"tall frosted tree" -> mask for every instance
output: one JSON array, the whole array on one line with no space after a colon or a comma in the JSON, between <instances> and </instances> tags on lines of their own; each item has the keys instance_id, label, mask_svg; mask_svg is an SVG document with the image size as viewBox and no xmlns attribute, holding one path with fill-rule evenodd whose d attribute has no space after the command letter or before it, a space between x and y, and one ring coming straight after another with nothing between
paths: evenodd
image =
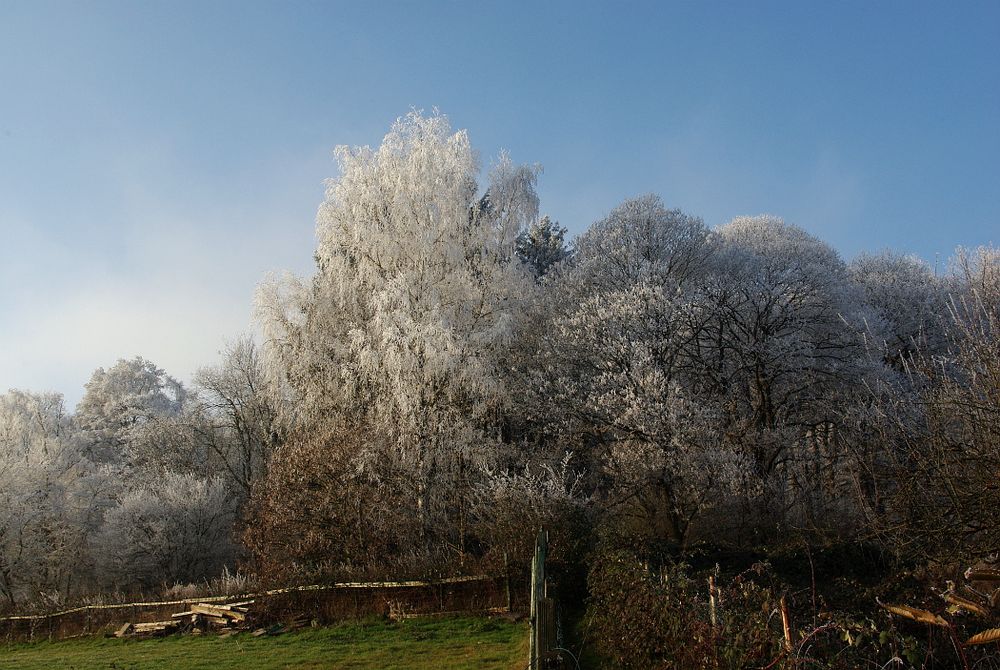
<instances>
[{"instance_id":1,"label":"tall frosted tree","mask_svg":"<svg viewBox=\"0 0 1000 670\"><path fill-rule=\"evenodd\" d=\"M121 463L133 460L135 448L146 434L150 424L158 420L178 416L183 409L186 393L182 385L150 361L138 357L131 359L120 359L113 367L96 369L86 387L86 391L77 408L75 418L85 440L88 454L95 462Z\"/></svg>"},{"instance_id":2,"label":"tall frosted tree","mask_svg":"<svg viewBox=\"0 0 1000 670\"><path fill-rule=\"evenodd\" d=\"M727 429L742 435L755 431L778 431L828 421L832 397L840 384L857 381L854 363L859 354L858 332L863 326L862 295L851 286L844 263L832 248L799 228L771 216L739 217L715 231L717 246L714 276L704 284L702 307L712 314L700 342L700 366L706 387L728 399L730 414L737 423ZM780 447L765 450L762 440L754 438L756 463L761 472L770 472L783 455Z\"/></svg>"},{"instance_id":3,"label":"tall frosted tree","mask_svg":"<svg viewBox=\"0 0 1000 670\"><path fill-rule=\"evenodd\" d=\"M297 411L294 422L312 432L348 430L372 434L392 445L389 455L362 448L352 456L359 469L373 469L390 456L412 476L417 507L425 524L430 506L446 503L436 494L439 481L461 479L464 467L489 460L500 437L502 413L508 401L502 381L505 355L518 326L519 302L531 278L515 253L516 238L537 213L536 170L513 165L505 154L496 163L481 194L478 184L479 164L465 131L453 132L444 116L412 113L396 122L378 149L339 147L336 152L342 174L329 182L317 219L316 274L309 282L290 277L263 285L258 306L270 362Z\"/></svg>"},{"instance_id":4,"label":"tall frosted tree","mask_svg":"<svg viewBox=\"0 0 1000 670\"><path fill-rule=\"evenodd\" d=\"M539 348L539 358L530 371L531 387L541 390L537 401L566 434L590 434L589 444L598 445L588 469L598 468L613 485L610 502L633 501L635 511L657 536L683 544L692 521L710 501L730 489L741 468L734 454L721 450L716 407L690 386L689 350L700 334L702 316L691 302L710 253L709 232L700 219L666 208L658 197L651 195L627 200L587 230L577 241L573 261L555 271L551 290L556 300L548 306L553 320Z\"/></svg>"},{"instance_id":5,"label":"tall frosted tree","mask_svg":"<svg viewBox=\"0 0 1000 670\"><path fill-rule=\"evenodd\" d=\"M843 457L847 416L859 401L857 391L874 370L863 346L862 332L870 313L861 291L851 282L847 267L833 248L798 227L771 216L739 217L714 231L713 271L703 284L697 303L706 318L697 342L695 362L701 388L719 401L724 411L722 426L728 441L749 456L759 481L766 484L767 496L784 495L783 504L760 507L769 516L778 509L783 520L789 513L809 515L808 524L834 518L825 506L841 504L845 482Z\"/></svg>"}]
</instances>

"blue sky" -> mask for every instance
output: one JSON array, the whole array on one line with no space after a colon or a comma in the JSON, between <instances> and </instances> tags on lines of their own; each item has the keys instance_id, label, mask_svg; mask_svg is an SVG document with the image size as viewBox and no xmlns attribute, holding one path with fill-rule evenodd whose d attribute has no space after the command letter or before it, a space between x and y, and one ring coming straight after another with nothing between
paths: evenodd
<instances>
[{"instance_id":1,"label":"blue sky","mask_svg":"<svg viewBox=\"0 0 1000 670\"><path fill-rule=\"evenodd\" d=\"M577 233L629 196L650 192L716 226L739 214L774 213L828 240L848 259L863 249L892 248L929 258L948 256L955 246L1000 242L1000 3L832 2L350 2L0 2L0 388L62 391L74 405L93 369L141 354L185 381L198 366L214 362L226 339L248 330L254 285L270 270L310 271L314 220L324 178L335 175L331 149L338 144L378 144L392 121L412 108L440 108L457 128L467 128L485 162L506 148L516 161L542 164L542 209Z\"/></svg>"}]
</instances>

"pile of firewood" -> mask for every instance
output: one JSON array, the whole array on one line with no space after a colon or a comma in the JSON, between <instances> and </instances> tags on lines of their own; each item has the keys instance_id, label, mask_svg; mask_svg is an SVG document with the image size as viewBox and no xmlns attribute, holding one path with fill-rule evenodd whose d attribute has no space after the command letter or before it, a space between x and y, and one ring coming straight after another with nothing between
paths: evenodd
<instances>
[{"instance_id":1,"label":"pile of firewood","mask_svg":"<svg viewBox=\"0 0 1000 670\"><path fill-rule=\"evenodd\" d=\"M170 620L139 623L126 623L115 633L116 637L168 635L174 633L187 633L198 635L211 631L223 634L231 634L239 630L247 630L247 617L250 607L254 600L225 604L199 603L194 604L187 610L173 614ZM269 629L260 629L261 634L269 633Z\"/></svg>"}]
</instances>

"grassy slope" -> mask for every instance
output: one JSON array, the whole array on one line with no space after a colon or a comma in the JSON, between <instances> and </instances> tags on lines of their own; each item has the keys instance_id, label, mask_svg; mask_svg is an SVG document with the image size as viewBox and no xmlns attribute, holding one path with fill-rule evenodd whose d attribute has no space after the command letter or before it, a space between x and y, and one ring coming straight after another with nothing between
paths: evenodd
<instances>
[{"instance_id":1,"label":"grassy slope","mask_svg":"<svg viewBox=\"0 0 1000 670\"><path fill-rule=\"evenodd\" d=\"M0 668L27 670L58 668L135 670L160 669L196 670L311 668L414 670L446 669L519 670L525 665L527 656L527 626L502 619L457 618L412 620L397 624L382 622L351 623L271 637L254 638L244 632L228 638L177 636L148 640L125 640L97 638L0 646Z\"/></svg>"}]
</instances>

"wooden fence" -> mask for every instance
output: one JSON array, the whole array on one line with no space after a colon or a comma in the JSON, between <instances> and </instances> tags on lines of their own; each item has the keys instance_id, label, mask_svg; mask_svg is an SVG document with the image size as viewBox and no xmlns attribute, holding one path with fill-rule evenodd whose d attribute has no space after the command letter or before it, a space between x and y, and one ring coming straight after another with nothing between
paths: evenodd
<instances>
[{"instance_id":1,"label":"wooden fence","mask_svg":"<svg viewBox=\"0 0 1000 670\"><path fill-rule=\"evenodd\" d=\"M0 637L9 642L43 639L58 639L109 632L126 622L139 623L167 619L180 608L197 603L219 603L255 600L253 620L261 625L304 616L325 623L346 619L393 614L405 616L453 612L500 611L512 608L508 577L502 576L475 575L420 581L371 582L348 582L299 586L228 596L212 596L174 600L82 606L45 614L0 617Z\"/></svg>"}]
</instances>

